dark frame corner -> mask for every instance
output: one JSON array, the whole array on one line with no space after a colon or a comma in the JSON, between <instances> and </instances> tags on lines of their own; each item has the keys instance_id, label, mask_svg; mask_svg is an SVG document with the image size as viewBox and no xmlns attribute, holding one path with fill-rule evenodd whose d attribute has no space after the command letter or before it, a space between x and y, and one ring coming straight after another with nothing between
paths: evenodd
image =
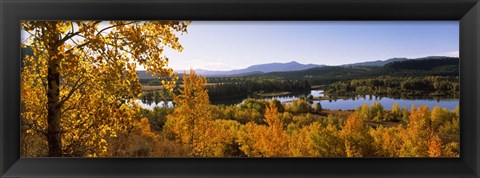
<instances>
[{"instance_id":1,"label":"dark frame corner","mask_svg":"<svg viewBox=\"0 0 480 178\"><path fill-rule=\"evenodd\" d=\"M476 0L365 0L237 0L143 0L139 1L129 0L62 0L0 0L0 36L1 41L0 82L0 177L70 177L75 176L100 177L139 177L150 176L165 177L169 176L208 177L255 177L264 176L287 177L395 177L480 177L480 109L480 30L480 2ZM461 157L456 159L314 159L256 159L234 159L218 158L192 159L188 158L170 159L153 158L137 159L130 158L126 159L105 158L91 159L67 158L20 158L19 145L19 124L19 79L20 37L20 20L84 20L194 20L456 20L460 20L461 94L460 100L461 110Z\"/></svg>"}]
</instances>

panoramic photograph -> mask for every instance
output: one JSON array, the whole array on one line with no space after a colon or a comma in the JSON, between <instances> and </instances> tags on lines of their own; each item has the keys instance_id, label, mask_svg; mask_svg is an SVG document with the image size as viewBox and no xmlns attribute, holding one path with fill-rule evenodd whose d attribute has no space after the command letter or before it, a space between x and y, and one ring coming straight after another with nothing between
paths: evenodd
<instances>
[{"instance_id":1,"label":"panoramic photograph","mask_svg":"<svg viewBox=\"0 0 480 178\"><path fill-rule=\"evenodd\" d=\"M459 21L21 21L21 44L20 107L21 115L20 152L22 157L135 157L158 158L213 157L241 158L246 157L340 158L347 157L390 158L443 158L460 157Z\"/></svg>"}]
</instances>

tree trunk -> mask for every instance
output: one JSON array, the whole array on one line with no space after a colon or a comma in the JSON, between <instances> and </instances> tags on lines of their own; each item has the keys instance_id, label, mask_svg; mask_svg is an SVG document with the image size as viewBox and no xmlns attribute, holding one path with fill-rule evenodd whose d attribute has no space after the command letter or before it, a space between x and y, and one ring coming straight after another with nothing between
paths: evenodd
<instances>
[{"instance_id":1,"label":"tree trunk","mask_svg":"<svg viewBox=\"0 0 480 178\"><path fill-rule=\"evenodd\" d=\"M50 60L48 66L48 73L47 77L48 81L48 92L47 90L48 103L47 107L48 113L47 117L48 125L48 139L49 157L58 157L62 156L61 143L61 134L60 125L61 111L59 95L60 95L59 90L59 83L60 75L58 70L59 64L59 60L55 59L56 60Z\"/></svg>"},{"instance_id":2,"label":"tree trunk","mask_svg":"<svg viewBox=\"0 0 480 178\"><path fill-rule=\"evenodd\" d=\"M62 155L61 131L60 124L61 115L60 96L60 79L59 64L62 59L58 56L59 52L57 48L60 37L59 33L53 32L50 43L48 44L49 48L48 55L49 53L48 65L47 84L48 88L47 95L48 100L47 107L47 116L48 128L47 132L48 150L49 148L48 157L61 157ZM50 32L55 31L56 22L50 22L53 23L49 30Z\"/></svg>"}]
</instances>

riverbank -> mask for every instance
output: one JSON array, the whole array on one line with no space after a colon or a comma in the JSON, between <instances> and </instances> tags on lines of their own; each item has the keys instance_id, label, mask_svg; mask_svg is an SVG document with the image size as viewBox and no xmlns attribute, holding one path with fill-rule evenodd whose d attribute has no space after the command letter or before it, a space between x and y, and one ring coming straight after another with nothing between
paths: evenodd
<instances>
[{"instance_id":1,"label":"riverbank","mask_svg":"<svg viewBox=\"0 0 480 178\"><path fill-rule=\"evenodd\" d=\"M325 88L325 85L312 85L311 88L312 90L316 90Z\"/></svg>"},{"instance_id":2,"label":"riverbank","mask_svg":"<svg viewBox=\"0 0 480 178\"><path fill-rule=\"evenodd\" d=\"M154 86L146 85L142 85L142 91L147 91L160 90L164 88L162 85L152 85ZM218 85L223 83L207 83L207 86L212 85ZM179 87L183 87L183 84L182 84L180 85L179 86Z\"/></svg>"},{"instance_id":3,"label":"riverbank","mask_svg":"<svg viewBox=\"0 0 480 178\"><path fill-rule=\"evenodd\" d=\"M313 97L312 99L308 99L314 101L329 100L333 100L344 99L348 99L352 97L342 96L336 96L332 97L328 96L321 96L317 97Z\"/></svg>"},{"instance_id":4,"label":"riverbank","mask_svg":"<svg viewBox=\"0 0 480 178\"><path fill-rule=\"evenodd\" d=\"M291 92L283 91L279 92L273 92L265 93L257 94L257 95L265 97L272 97L279 96L283 96L291 94Z\"/></svg>"}]
</instances>

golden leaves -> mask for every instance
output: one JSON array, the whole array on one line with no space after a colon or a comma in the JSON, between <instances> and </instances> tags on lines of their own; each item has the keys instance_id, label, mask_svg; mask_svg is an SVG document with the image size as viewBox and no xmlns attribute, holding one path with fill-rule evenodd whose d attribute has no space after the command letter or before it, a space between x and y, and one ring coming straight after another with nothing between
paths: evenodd
<instances>
[{"instance_id":1,"label":"golden leaves","mask_svg":"<svg viewBox=\"0 0 480 178\"><path fill-rule=\"evenodd\" d=\"M182 22L170 22L166 23L121 21L106 23L98 21L22 21L22 29L28 32L32 36L21 45L31 48L34 54L25 58L22 70L22 120L34 124L28 127L38 128L27 132L46 132L46 102L47 64L49 60L58 60L61 78L60 87L60 96L63 100L61 122L63 154L67 156L104 156L108 149L107 138L116 136L121 132L125 132L133 127L132 118L138 117L138 105L132 100L140 95L141 87L136 72L136 63L143 65L151 72L161 77L171 77L172 70L167 68L168 60L164 55L162 58L163 46L170 46L175 49L179 49L178 37L173 33L177 31L186 31L186 25ZM165 84L172 85L173 80Z\"/></svg>"},{"instance_id":2,"label":"golden leaves","mask_svg":"<svg viewBox=\"0 0 480 178\"><path fill-rule=\"evenodd\" d=\"M442 156L442 143L439 137L436 133L432 133L428 141L428 156L431 157L438 157Z\"/></svg>"},{"instance_id":3,"label":"golden leaves","mask_svg":"<svg viewBox=\"0 0 480 178\"><path fill-rule=\"evenodd\" d=\"M40 138L39 148L44 148L46 140L44 136L47 130L46 89L48 65L51 60L59 61L61 111L62 151L65 156L108 156L111 138L127 135L133 132L145 138L157 141L161 139L150 127L148 119L139 117L139 106L134 100L140 94L141 86L135 70L137 65L141 65L150 73L159 77L167 90L172 91L178 78L168 66L169 58L163 55L166 46L181 52L183 48L179 42L178 33L186 33L189 22L167 21L154 22L118 21L106 23L90 21L62 22L34 21L24 21L21 26L33 36L21 46L32 48L33 55L24 57L21 78L21 115L23 131L27 136ZM331 119L313 115L310 105L305 101L294 101L283 114L272 101L265 108L265 103L258 105L250 100L246 101L249 109L230 108L223 118L216 118L212 111L206 88L206 79L191 70L189 74L183 74L184 87L180 89L180 94L174 96L174 102L177 106L167 118L165 125L165 132L169 132L181 142L191 148L191 156L220 156L233 147L246 156L324 156L407 156L459 156L459 109L452 111L435 107L431 112L428 107L412 107L410 112L395 105L388 112L379 104L361 106L358 111L353 111L345 123ZM368 126L365 121L382 121L387 113L403 119L407 125L387 128ZM244 125L231 120L234 116L255 118L255 122L250 122ZM42 151L27 151L25 156L42 155Z\"/></svg>"},{"instance_id":4,"label":"golden leaves","mask_svg":"<svg viewBox=\"0 0 480 178\"><path fill-rule=\"evenodd\" d=\"M195 74L194 70L190 70L190 74L183 74L183 87L180 91L180 95L174 95L174 102L177 106L171 115L167 116L167 121L166 125L171 125L171 132L177 135L177 136L182 143L189 145L192 149L192 156L203 156L214 155L218 152L211 147L220 141L212 138L217 138L219 133L214 126L207 90L205 88L207 83L205 78Z\"/></svg>"},{"instance_id":5,"label":"golden leaves","mask_svg":"<svg viewBox=\"0 0 480 178\"><path fill-rule=\"evenodd\" d=\"M263 125L258 125L252 122L248 123L247 124L244 131L240 133L239 137L240 149L245 152L249 156L259 156L272 157L285 156L289 155L288 144L289 137L283 128L283 123L279 116L277 107L273 101L269 102L265 112L265 120L268 124L268 127Z\"/></svg>"}]
</instances>

